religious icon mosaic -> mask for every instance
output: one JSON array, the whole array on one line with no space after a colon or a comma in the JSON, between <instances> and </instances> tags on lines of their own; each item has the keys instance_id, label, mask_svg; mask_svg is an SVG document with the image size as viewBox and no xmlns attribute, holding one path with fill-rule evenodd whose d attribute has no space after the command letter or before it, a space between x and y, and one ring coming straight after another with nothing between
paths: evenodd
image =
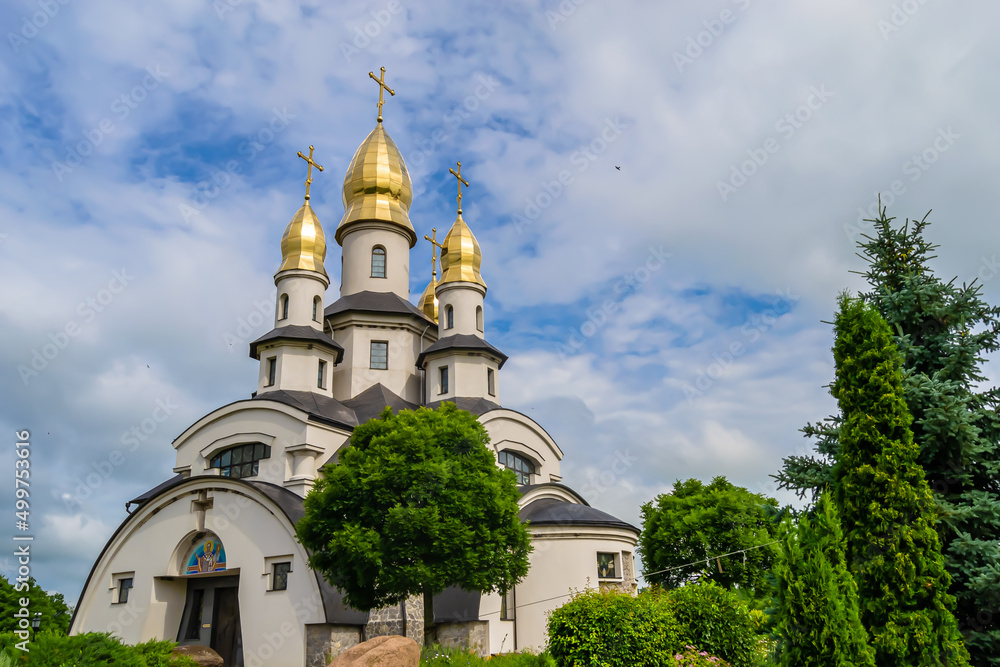
<instances>
[{"instance_id":1,"label":"religious icon mosaic","mask_svg":"<svg viewBox=\"0 0 1000 667\"><path fill-rule=\"evenodd\" d=\"M226 559L225 550L221 542L217 538L208 537L196 546L188 560L185 574L199 574L226 571Z\"/></svg>"}]
</instances>

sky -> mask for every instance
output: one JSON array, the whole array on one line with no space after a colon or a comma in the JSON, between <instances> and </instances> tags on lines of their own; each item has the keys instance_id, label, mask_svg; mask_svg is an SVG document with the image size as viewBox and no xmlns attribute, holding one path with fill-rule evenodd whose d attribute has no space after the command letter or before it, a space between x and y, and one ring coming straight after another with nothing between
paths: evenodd
<instances>
[{"instance_id":1,"label":"sky","mask_svg":"<svg viewBox=\"0 0 1000 667\"><path fill-rule=\"evenodd\" d=\"M246 344L270 329L281 233L301 201L306 166L295 154L313 144L324 173L314 175L311 198L336 258L343 175L354 151L375 124L378 87L367 74L386 67L385 128L401 150L413 180L412 222L420 238L454 221L455 183L447 169L462 161L464 217L482 245L487 339L511 357L499 375L500 402L539 421L562 447L564 481L599 508L640 526L640 508L681 479L725 476L734 483L790 503L796 498L773 483L784 457L811 449L798 429L836 410L826 386L833 378L831 321L838 292L865 288L855 242L868 230L879 196L898 221L930 215L929 239L941 246L933 267L942 277L981 281L987 301L1000 303L997 165L1000 44L993 34L1000 6L985 0L644 1L514 0L505 3L384 0L365 2L9 0L0 9L0 357L1 468L14 478L16 431L30 430L32 568L41 585L76 601L93 561L125 514L124 502L173 475L172 440L199 417L256 389L257 367ZM430 277L430 245L423 241L411 253L411 300L416 301ZM328 260L331 303L337 296L339 262ZM15 572L10 556L0 558L0 573Z\"/></svg>"}]
</instances>

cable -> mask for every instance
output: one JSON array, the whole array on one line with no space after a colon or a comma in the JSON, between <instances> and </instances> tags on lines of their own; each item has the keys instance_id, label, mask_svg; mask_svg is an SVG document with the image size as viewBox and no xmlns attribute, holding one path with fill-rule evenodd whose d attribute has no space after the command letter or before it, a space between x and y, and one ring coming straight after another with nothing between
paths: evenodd
<instances>
[{"instance_id":1,"label":"cable","mask_svg":"<svg viewBox=\"0 0 1000 667\"><path fill-rule=\"evenodd\" d=\"M776 540L771 542L753 547L748 548L714 556L708 556L703 559L682 565L669 568L653 572L644 572L642 577L647 577L687 567L694 565L698 565L732 555L744 553L756 549L763 548L780 542L783 540Z\"/></svg>"}]
</instances>

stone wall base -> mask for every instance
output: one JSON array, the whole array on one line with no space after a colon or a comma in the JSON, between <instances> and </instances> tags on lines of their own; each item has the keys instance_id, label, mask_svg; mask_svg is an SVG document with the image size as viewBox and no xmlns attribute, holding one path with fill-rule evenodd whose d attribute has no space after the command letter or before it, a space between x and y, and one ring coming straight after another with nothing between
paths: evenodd
<instances>
[{"instance_id":1,"label":"stone wall base","mask_svg":"<svg viewBox=\"0 0 1000 667\"><path fill-rule=\"evenodd\" d=\"M446 623L436 623L436 637L439 644L452 648L471 650L480 656L485 657L489 654L489 630L487 621L472 621L468 622Z\"/></svg>"},{"instance_id":2,"label":"stone wall base","mask_svg":"<svg viewBox=\"0 0 1000 667\"><path fill-rule=\"evenodd\" d=\"M305 626L306 632L306 667L326 667L331 660L362 641L362 626L323 624L310 624Z\"/></svg>"},{"instance_id":3,"label":"stone wall base","mask_svg":"<svg viewBox=\"0 0 1000 667\"><path fill-rule=\"evenodd\" d=\"M419 645L423 645L423 630L424 616L422 595L416 595L407 599L401 604L370 611L369 620L365 628L365 638L369 639L380 636L393 635L405 636L416 641Z\"/></svg>"}]
</instances>

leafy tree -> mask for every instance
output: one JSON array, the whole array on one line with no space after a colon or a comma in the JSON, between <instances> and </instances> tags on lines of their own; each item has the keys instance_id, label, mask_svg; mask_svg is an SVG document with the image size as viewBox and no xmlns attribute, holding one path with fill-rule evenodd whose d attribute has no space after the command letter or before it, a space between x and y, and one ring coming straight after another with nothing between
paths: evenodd
<instances>
[{"instance_id":1,"label":"leafy tree","mask_svg":"<svg viewBox=\"0 0 1000 667\"><path fill-rule=\"evenodd\" d=\"M724 588L709 580L666 591L662 596L667 605L673 612L679 626L679 635L685 645L692 645L726 661L734 667L753 667L764 662L767 652L766 639L758 634L757 625L748 604L735 592Z\"/></svg>"},{"instance_id":2,"label":"leafy tree","mask_svg":"<svg viewBox=\"0 0 1000 667\"><path fill-rule=\"evenodd\" d=\"M41 631L29 643L27 653L16 649L15 644L21 640L12 634L0 634L0 666L5 656L12 659L12 664L25 667L104 667L111 664L117 667L197 667L198 663L186 656L176 656L171 654L177 643L171 641L150 640L133 646L124 644L118 638L106 633L88 633L71 636L62 635L54 631Z\"/></svg>"},{"instance_id":3,"label":"leafy tree","mask_svg":"<svg viewBox=\"0 0 1000 667\"><path fill-rule=\"evenodd\" d=\"M928 268L936 247L925 240L926 218L897 228L882 208L872 237L866 236L859 245L869 265L864 275L872 289L861 297L876 308L888 322L903 358L905 400L913 418L913 436L920 449L918 459L930 484L939 516L937 527L957 603L955 614L963 629L973 665L1000 667L1000 524L1000 392L996 387L980 388L986 379L981 370L985 354L1000 349L1000 310L983 302L979 284L955 286L955 280L945 283ZM839 455L841 416L836 415L818 424L807 425L803 432L816 438L817 457L789 457L777 478L782 487L814 493L832 480L833 466Z\"/></svg>"},{"instance_id":4,"label":"leafy tree","mask_svg":"<svg viewBox=\"0 0 1000 667\"><path fill-rule=\"evenodd\" d=\"M776 526L768 517L777 510L778 501L733 485L720 475L706 486L698 480L677 481L671 493L662 495L642 506L643 528L638 546L647 574L646 581L667 588L675 588L691 581L711 580L727 588L737 587L757 595L764 594L768 588L766 576L777 553L777 545L763 546L776 541ZM745 554L705 563L707 559L722 554L746 550ZM696 562L700 564L688 567L679 567Z\"/></svg>"},{"instance_id":5,"label":"leafy tree","mask_svg":"<svg viewBox=\"0 0 1000 667\"><path fill-rule=\"evenodd\" d=\"M775 564L776 587L775 618L776 633L780 639L779 664L784 667L874 667L873 653L868 643L868 635L860 621L857 588L847 566L844 550L844 540L837 513L828 493L823 493L811 516L801 516L796 529L787 519L781 531L785 546L783 554Z\"/></svg>"},{"instance_id":6,"label":"leafy tree","mask_svg":"<svg viewBox=\"0 0 1000 667\"><path fill-rule=\"evenodd\" d=\"M32 617L37 613L41 613L40 624L41 629L50 630L65 635L68 631L72 613L61 593L47 594L31 577L27 583L27 590L21 591L16 590L16 584L12 584L4 577L0 575L0 632L11 632L17 629L18 619L13 615L21 609L20 598L26 598L30 601L29 612Z\"/></svg>"},{"instance_id":7,"label":"leafy tree","mask_svg":"<svg viewBox=\"0 0 1000 667\"><path fill-rule=\"evenodd\" d=\"M356 428L337 465L325 466L323 475L305 499L305 514L296 527L299 539L312 552L308 564L344 593L347 604L362 611L396 604L413 595L423 594L426 629L433 626L433 596L451 585L473 591L507 591L528 572L529 536L518 516L518 493L513 472L497 468L494 454L488 448L489 436L474 416L448 402L438 409L401 410L394 416L388 407L382 415Z\"/></svg>"},{"instance_id":8,"label":"leafy tree","mask_svg":"<svg viewBox=\"0 0 1000 667\"><path fill-rule=\"evenodd\" d=\"M922 665L966 665L969 658L951 610L955 599L947 593L950 582L935 529L936 509L922 468L917 462L918 451L910 429L911 418L903 396L901 359L886 321L870 306L843 293L835 325L836 339L834 349L836 379L830 389L841 410L838 460L833 472L833 489L846 535L846 556L859 593L862 621L869 631L879 667Z\"/></svg>"}]
</instances>

